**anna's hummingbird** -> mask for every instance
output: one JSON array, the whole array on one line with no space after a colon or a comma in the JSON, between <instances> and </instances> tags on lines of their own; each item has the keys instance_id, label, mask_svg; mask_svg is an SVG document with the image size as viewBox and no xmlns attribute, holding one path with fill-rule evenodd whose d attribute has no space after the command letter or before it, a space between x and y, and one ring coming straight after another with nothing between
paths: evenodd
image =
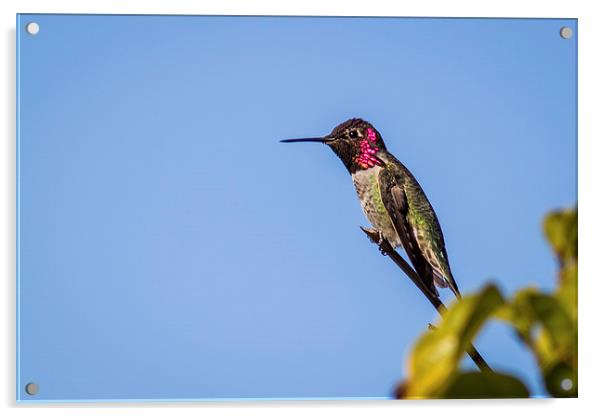
<instances>
[{"instance_id":1,"label":"anna's hummingbird","mask_svg":"<svg viewBox=\"0 0 602 416\"><path fill-rule=\"evenodd\" d=\"M370 123L358 118L353 118L342 123L333 129L329 135L317 138L289 139L281 142L316 142L323 143L330 147L340 159L350 173L364 212L368 220L379 233L380 237L386 239L393 248L403 246L417 273L434 296L439 297L435 285L442 288L449 287L459 299L460 293L450 268L443 235L438 219L422 188L409 170L388 151L380 134Z\"/></svg>"}]
</instances>

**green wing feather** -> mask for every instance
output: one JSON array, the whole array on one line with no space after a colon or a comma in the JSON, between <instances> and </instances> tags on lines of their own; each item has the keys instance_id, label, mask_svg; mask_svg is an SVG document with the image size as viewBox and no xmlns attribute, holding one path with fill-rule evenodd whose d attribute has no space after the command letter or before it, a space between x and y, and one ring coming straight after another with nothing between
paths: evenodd
<instances>
[{"instance_id":1,"label":"green wing feather","mask_svg":"<svg viewBox=\"0 0 602 416\"><path fill-rule=\"evenodd\" d=\"M381 173L381 193L387 190L391 196L387 209L401 240L405 250L417 272L425 281L430 288L437 294L435 284L440 287L450 287L456 296L460 297L459 290L451 272L445 247L444 239L439 222L433 209L424 192L409 170L395 159L395 163L390 161ZM383 197L384 202L388 199Z\"/></svg>"}]
</instances>

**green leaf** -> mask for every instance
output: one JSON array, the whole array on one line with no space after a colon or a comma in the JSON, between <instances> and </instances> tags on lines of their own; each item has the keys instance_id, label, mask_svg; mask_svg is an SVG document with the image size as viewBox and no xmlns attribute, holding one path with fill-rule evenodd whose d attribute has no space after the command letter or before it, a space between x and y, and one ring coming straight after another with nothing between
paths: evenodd
<instances>
[{"instance_id":1,"label":"green leaf","mask_svg":"<svg viewBox=\"0 0 602 416\"><path fill-rule=\"evenodd\" d=\"M559 301L573 322L575 326L577 325L578 305L578 292L577 288L578 274L577 264L573 262L573 264L565 266L561 273L562 275L560 284L556 293L556 297Z\"/></svg>"},{"instance_id":2,"label":"green leaf","mask_svg":"<svg viewBox=\"0 0 602 416\"><path fill-rule=\"evenodd\" d=\"M523 383L518 379L512 376L506 374L490 372L469 372L458 374L448 386L447 386L439 397L443 398L458 399L510 398L525 398L529 397L529 392Z\"/></svg>"},{"instance_id":3,"label":"green leaf","mask_svg":"<svg viewBox=\"0 0 602 416\"><path fill-rule=\"evenodd\" d=\"M531 329L536 319L536 316L530 304L530 297L537 293L537 290L533 288L527 288L516 292L516 293L512 301L505 305L496 312L496 317L506 321L515 327L515 329L524 341L528 343L531 338Z\"/></svg>"},{"instance_id":4,"label":"green leaf","mask_svg":"<svg viewBox=\"0 0 602 416\"><path fill-rule=\"evenodd\" d=\"M518 292L512 301L496 316L507 320L513 325L523 341L534 351L540 364L544 371L560 362L565 362L569 363L576 362L577 346L577 331L576 322L571 316L566 307L556 295L545 294L530 288Z\"/></svg>"},{"instance_id":5,"label":"green leaf","mask_svg":"<svg viewBox=\"0 0 602 416\"><path fill-rule=\"evenodd\" d=\"M544 220L544 231L548 240L552 246L559 260L564 263L573 260L577 259L578 224L577 213L577 209L571 209L567 210L557 211L548 214Z\"/></svg>"},{"instance_id":6,"label":"green leaf","mask_svg":"<svg viewBox=\"0 0 602 416\"><path fill-rule=\"evenodd\" d=\"M568 350L572 349L574 342L574 329L572 321L559 302L554 296L543 294L538 294L531 297L532 306L536 314L538 319L542 324L545 332L549 333L552 342L557 349Z\"/></svg>"},{"instance_id":7,"label":"green leaf","mask_svg":"<svg viewBox=\"0 0 602 416\"><path fill-rule=\"evenodd\" d=\"M497 288L492 285L487 285L481 292L474 295L468 296L457 302L444 314L440 323L435 330L428 331L422 335L415 345L409 359L408 373L409 381L405 389L405 395L414 398L435 396L440 389L444 387L456 370L459 362L473 338L493 312L503 304L503 299Z\"/></svg>"}]
</instances>

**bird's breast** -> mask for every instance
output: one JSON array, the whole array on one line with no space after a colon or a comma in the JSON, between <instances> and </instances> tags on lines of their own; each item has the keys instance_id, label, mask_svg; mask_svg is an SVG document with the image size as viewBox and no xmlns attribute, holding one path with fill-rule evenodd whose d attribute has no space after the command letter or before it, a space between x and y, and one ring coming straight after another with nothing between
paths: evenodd
<instances>
[{"instance_id":1,"label":"bird's breast","mask_svg":"<svg viewBox=\"0 0 602 416\"><path fill-rule=\"evenodd\" d=\"M382 199L379 181L379 175L383 167L379 166L375 166L368 169L358 170L352 174L352 179L364 213L373 227L380 231L393 247L397 247L401 245L399 237L393 226L391 219L385 206Z\"/></svg>"}]
</instances>

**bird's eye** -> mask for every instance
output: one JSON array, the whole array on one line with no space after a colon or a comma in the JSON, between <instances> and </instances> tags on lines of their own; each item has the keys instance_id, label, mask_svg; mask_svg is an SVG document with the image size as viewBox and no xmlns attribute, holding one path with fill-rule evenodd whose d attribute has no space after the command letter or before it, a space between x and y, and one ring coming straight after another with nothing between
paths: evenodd
<instances>
[{"instance_id":1,"label":"bird's eye","mask_svg":"<svg viewBox=\"0 0 602 416\"><path fill-rule=\"evenodd\" d=\"M358 133L357 130L353 130L349 132L349 137L352 138L356 138L358 137Z\"/></svg>"}]
</instances>

